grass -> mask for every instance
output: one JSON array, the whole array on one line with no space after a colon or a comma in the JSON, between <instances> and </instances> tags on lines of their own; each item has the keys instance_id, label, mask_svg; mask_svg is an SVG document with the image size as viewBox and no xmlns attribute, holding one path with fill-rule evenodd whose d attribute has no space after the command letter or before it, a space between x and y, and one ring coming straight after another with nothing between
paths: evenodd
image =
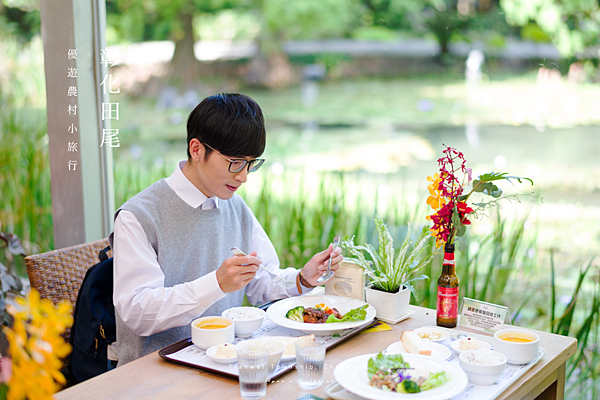
<instances>
[{"instance_id":1,"label":"grass","mask_svg":"<svg viewBox=\"0 0 600 400\"><path fill-rule=\"evenodd\" d=\"M30 47L23 49L14 41L4 40L0 42L0 88L0 218L1 230L13 233L20 237L27 253L35 253L53 248L52 207L51 198L48 140L46 124L44 80L35 66L42 62L39 52L41 41L34 42ZM16 259L16 270L21 275L25 275L24 260Z\"/></svg>"}]
</instances>

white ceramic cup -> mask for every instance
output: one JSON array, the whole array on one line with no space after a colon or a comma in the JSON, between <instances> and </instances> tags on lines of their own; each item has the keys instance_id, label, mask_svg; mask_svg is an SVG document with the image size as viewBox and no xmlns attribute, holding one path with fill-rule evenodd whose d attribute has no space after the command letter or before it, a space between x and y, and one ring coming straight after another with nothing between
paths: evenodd
<instances>
[{"instance_id":1,"label":"white ceramic cup","mask_svg":"<svg viewBox=\"0 0 600 400\"><path fill-rule=\"evenodd\" d=\"M511 364L527 364L538 356L539 348L539 336L532 331L520 329L509 328L498 331L494 334L494 350L504 354L507 358L507 362ZM504 340L510 337L531 340L527 342L520 342L522 343Z\"/></svg>"},{"instance_id":2,"label":"white ceramic cup","mask_svg":"<svg viewBox=\"0 0 600 400\"><path fill-rule=\"evenodd\" d=\"M208 317L202 317L197 319L192 322L191 329L192 342L201 349L206 349L215 345L233 342L235 337L234 325L234 321L230 318L219 316L210 316ZM216 329L208 329L210 328L214 328L214 326L223 326Z\"/></svg>"}]
</instances>

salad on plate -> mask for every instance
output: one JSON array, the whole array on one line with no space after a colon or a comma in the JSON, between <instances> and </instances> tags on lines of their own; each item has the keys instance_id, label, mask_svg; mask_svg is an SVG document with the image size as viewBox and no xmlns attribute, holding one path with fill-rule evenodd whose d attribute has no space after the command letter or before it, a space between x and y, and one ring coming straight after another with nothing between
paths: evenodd
<instances>
[{"instance_id":1,"label":"salad on plate","mask_svg":"<svg viewBox=\"0 0 600 400\"><path fill-rule=\"evenodd\" d=\"M434 371L421 368L412 368L401 354L387 355L380 352L377 356L370 358L368 362L368 371L369 385L385 391L401 393L418 393L442 386L450 379L444 370Z\"/></svg>"},{"instance_id":2,"label":"salad on plate","mask_svg":"<svg viewBox=\"0 0 600 400\"><path fill-rule=\"evenodd\" d=\"M354 321L364 321L366 317L368 304L362 306L351 310L343 315L335 308L329 308L323 302L312 307L297 306L287 311L286 318L298 322L318 324L325 323L347 322Z\"/></svg>"}]
</instances>

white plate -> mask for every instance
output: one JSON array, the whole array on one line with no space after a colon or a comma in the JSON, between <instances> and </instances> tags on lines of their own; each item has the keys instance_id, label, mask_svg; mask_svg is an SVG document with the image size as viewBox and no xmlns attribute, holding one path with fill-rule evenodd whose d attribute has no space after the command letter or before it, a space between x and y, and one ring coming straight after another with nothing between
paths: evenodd
<instances>
[{"instance_id":1,"label":"white plate","mask_svg":"<svg viewBox=\"0 0 600 400\"><path fill-rule=\"evenodd\" d=\"M419 393L411 394L389 392L370 386L367 373L368 361L371 357L375 357L378 354L367 354L348 359L337 365L334 370L334 377L337 382L347 390L355 394L368 399L378 400L399 399L430 400L440 400L449 399L463 391L468 384L468 379L464 371L457 365L452 364L446 361L441 361L422 355L407 354L402 357L414 368L423 368L433 371L437 371L444 370L449 376L449 380L443 385L439 387Z\"/></svg>"},{"instance_id":2,"label":"white plate","mask_svg":"<svg viewBox=\"0 0 600 400\"><path fill-rule=\"evenodd\" d=\"M216 345L208 348L206 351L207 356L212 360L218 363L223 364L229 364L233 363L237 361L237 355L234 357L229 358L219 357L216 356L216 352L218 348L221 345Z\"/></svg>"},{"instance_id":3,"label":"white plate","mask_svg":"<svg viewBox=\"0 0 600 400\"><path fill-rule=\"evenodd\" d=\"M459 346L462 339L458 339L453 341L450 343L452 350L454 350L459 356L463 351L464 350L460 350ZM491 345L488 343L484 341L474 338L471 339L477 340L480 344L481 342L481 346L479 349L487 350L491 350Z\"/></svg>"},{"instance_id":4,"label":"white plate","mask_svg":"<svg viewBox=\"0 0 600 400\"><path fill-rule=\"evenodd\" d=\"M440 339L435 340L423 338L422 337L423 341L428 341L441 343L442 342L449 338L449 336L450 336L448 332L434 327L424 327L420 328L414 329L414 332L418 334L421 332L430 332L432 331L436 333L440 333Z\"/></svg>"},{"instance_id":5,"label":"white plate","mask_svg":"<svg viewBox=\"0 0 600 400\"><path fill-rule=\"evenodd\" d=\"M438 343L423 340L422 342L424 350L431 350L431 356L426 356L441 360L445 360L451 356L451 350L447 347ZM393 343L387 347L386 352L389 354L412 354L407 351L403 345L404 344L400 341Z\"/></svg>"},{"instance_id":6,"label":"white plate","mask_svg":"<svg viewBox=\"0 0 600 400\"><path fill-rule=\"evenodd\" d=\"M409 310L408 312L402 315L396 319L386 319L388 318L377 317L377 319L385 322L391 324L396 324L408 318L413 314L416 312L412 310Z\"/></svg>"},{"instance_id":7,"label":"white plate","mask_svg":"<svg viewBox=\"0 0 600 400\"><path fill-rule=\"evenodd\" d=\"M286 313L291 309L298 306L302 306L306 308L313 307L318 304L324 303L327 307L336 308L342 315L351 310L365 305L366 303L357 299L347 297L326 295L320 296L314 296L298 296L279 301L270 306L267 310L267 316L271 321L280 326L301 331L305 333L319 335L331 335L346 329L361 327L369 323L375 318L376 312L375 308L369 304L365 320L348 322L315 324L298 322L289 319L285 317Z\"/></svg>"}]
</instances>

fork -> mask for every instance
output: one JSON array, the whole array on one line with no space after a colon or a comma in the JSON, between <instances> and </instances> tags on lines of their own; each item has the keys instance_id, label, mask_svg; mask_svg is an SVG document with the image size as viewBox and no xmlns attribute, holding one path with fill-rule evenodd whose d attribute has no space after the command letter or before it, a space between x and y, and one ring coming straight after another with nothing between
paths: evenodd
<instances>
[{"instance_id":1,"label":"fork","mask_svg":"<svg viewBox=\"0 0 600 400\"><path fill-rule=\"evenodd\" d=\"M288 287L293 286L296 284L293 282L285 279L272 272L265 267L261 264L258 266L260 267L270 275L274 283L275 283L282 287ZM232 247L231 252L235 255L246 256L246 254L242 251L236 247Z\"/></svg>"}]
</instances>

